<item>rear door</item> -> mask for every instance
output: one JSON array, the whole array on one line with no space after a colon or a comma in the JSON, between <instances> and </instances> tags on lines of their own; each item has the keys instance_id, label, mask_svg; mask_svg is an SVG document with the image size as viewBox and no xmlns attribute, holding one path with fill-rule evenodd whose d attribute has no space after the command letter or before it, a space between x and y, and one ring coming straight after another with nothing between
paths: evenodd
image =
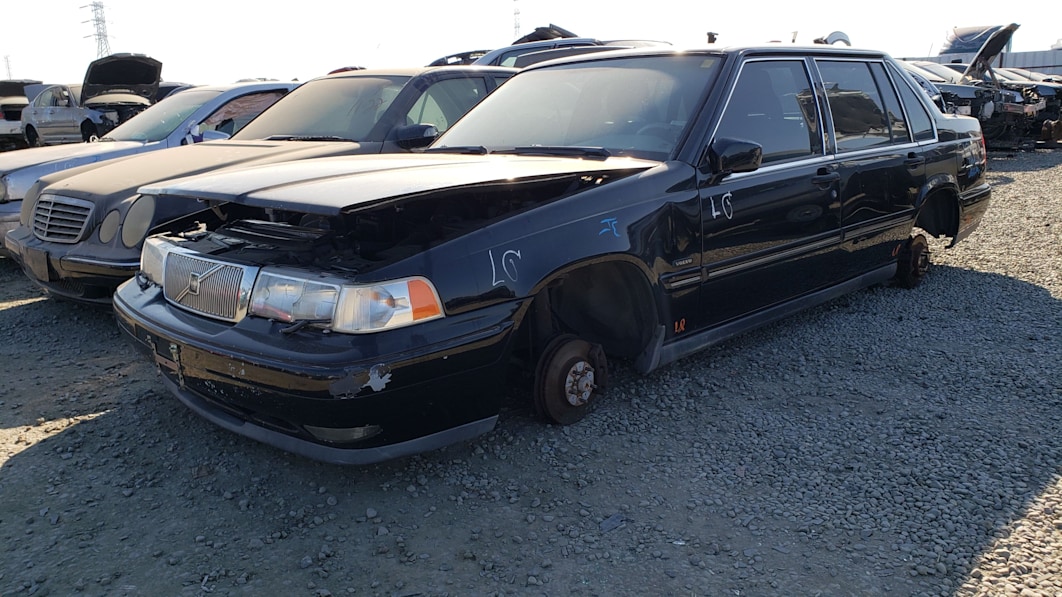
<instances>
[{"instance_id":1,"label":"rear door","mask_svg":"<svg viewBox=\"0 0 1062 597\"><path fill-rule=\"evenodd\" d=\"M816 64L824 83L840 180L840 214L844 251L848 256L839 275L851 277L887 264L895 257L891 253L897 241L908 237L913 220L915 204L925 182L926 158L905 113L898 91L883 62L854 59L818 59ZM926 137L925 123L916 126L921 137ZM921 108L921 115L927 118L920 102L911 109Z\"/></svg>"}]
</instances>

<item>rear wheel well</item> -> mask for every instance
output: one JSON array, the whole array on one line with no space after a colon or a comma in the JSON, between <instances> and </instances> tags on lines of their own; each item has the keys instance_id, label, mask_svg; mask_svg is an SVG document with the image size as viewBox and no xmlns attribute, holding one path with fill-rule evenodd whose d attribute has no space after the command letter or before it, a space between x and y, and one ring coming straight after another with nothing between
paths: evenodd
<instances>
[{"instance_id":1,"label":"rear wheel well","mask_svg":"<svg viewBox=\"0 0 1062 597\"><path fill-rule=\"evenodd\" d=\"M920 208L914 226L924 230L935 239L942 236L953 237L958 233L959 213L957 198L951 191L937 191L927 197Z\"/></svg>"}]
</instances>

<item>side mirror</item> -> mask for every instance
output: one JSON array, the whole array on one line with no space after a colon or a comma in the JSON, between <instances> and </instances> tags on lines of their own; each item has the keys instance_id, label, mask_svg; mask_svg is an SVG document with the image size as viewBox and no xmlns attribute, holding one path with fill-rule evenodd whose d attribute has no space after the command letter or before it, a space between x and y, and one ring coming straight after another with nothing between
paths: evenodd
<instances>
[{"instance_id":1,"label":"side mirror","mask_svg":"<svg viewBox=\"0 0 1062 597\"><path fill-rule=\"evenodd\" d=\"M207 130L202 132L202 141L224 140L230 138L230 135L222 131L214 130Z\"/></svg>"},{"instance_id":2,"label":"side mirror","mask_svg":"<svg viewBox=\"0 0 1062 597\"><path fill-rule=\"evenodd\" d=\"M397 127L394 134L394 138L399 147L407 150L426 147L432 143L439 136L439 132L436 126L432 124L414 124Z\"/></svg>"},{"instance_id":3,"label":"side mirror","mask_svg":"<svg viewBox=\"0 0 1062 597\"><path fill-rule=\"evenodd\" d=\"M715 139L707 151L705 162L712 175L712 184L734 173L749 172L757 170L761 166L763 150L760 144L749 141L725 137Z\"/></svg>"}]
</instances>

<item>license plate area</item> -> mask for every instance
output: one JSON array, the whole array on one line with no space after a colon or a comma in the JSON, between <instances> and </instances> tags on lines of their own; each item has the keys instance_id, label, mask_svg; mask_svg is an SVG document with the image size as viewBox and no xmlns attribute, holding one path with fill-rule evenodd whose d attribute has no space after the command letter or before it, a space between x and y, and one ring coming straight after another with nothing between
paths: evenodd
<instances>
[{"instance_id":1,"label":"license plate area","mask_svg":"<svg viewBox=\"0 0 1062 597\"><path fill-rule=\"evenodd\" d=\"M30 247L23 247L22 252L22 258L26 266L35 278L42 281L50 281L49 257L47 252Z\"/></svg>"}]
</instances>

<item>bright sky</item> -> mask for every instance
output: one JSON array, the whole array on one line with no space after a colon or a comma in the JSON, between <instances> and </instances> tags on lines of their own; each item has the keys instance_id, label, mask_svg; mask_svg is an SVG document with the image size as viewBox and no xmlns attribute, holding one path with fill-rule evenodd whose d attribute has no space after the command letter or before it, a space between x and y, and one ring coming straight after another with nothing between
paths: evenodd
<instances>
[{"instance_id":1,"label":"bright sky","mask_svg":"<svg viewBox=\"0 0 1062 597\"><path fill-rule=\"evenodd\" d=\"M885 50L897 58L936 55L952 27L1020 23L1011 51L1047 51L1062 35L1058 21L1028 12L1025 4L975 0L964 3L922 2L915 8L840 0L733 2L673 2L639 3L640 11L628 10L636 4L619 0L472 0L445 3L437 0L393 0L386 2L300 0L181 0L155 3L141 0L102 0L111 53L128 52L147 54L163 63L163 80L200 84L223 83L254 77L305 81L347 64L371 67L419 66L450 53L507 46L516 38L517 10L520 36L551 22L582 36L604 39L649 39L667 41L679 47L703 46L708 30L720 33L719 44L757 43L774 40L790 41L795 31L800 44L835 31L844 31L856 46ZM87 65L98 56L91 0L4 0L0 41L0 78L37 79L50 83L76 83L82 81Z\"/></svg>"}]
</instances>

